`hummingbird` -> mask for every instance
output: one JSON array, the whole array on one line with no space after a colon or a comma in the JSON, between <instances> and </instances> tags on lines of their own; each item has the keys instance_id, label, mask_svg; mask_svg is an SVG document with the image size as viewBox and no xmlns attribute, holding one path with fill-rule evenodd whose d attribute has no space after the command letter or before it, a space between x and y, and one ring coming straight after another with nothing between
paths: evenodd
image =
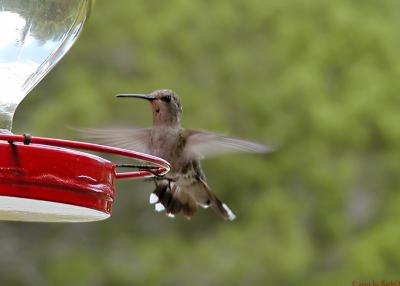
<instances>
[{"instance_id":1,"label":"hummingbird","mask_svg":"<svg viewBox=\"0 0 400 286\"><path fill-rule=\"evenodd\" d=\"M155 177L155 190L150 194L149 202L155 205L155 210L160 212L165 210L168 217L173 217L179 213L188 219L191 219L199 207L212 209L225 220L234 220L236 217L232 210L214 194L208 184L200 162L204 158L219 154L231 152L242 152L265 153L273 150L269 147L245 140L229 137L222 134L199 130L187 129L181 126L182 106L179 96L173 91L169 89L160 89L147 94L117 94L118 98L139 98L150 102L152 111L152 124L151 128L113 129L87 129L83 132L88 136L104 144L150 154L164 159L172 165L169 173L161 177Z\"/></svg>"}]
</instances>

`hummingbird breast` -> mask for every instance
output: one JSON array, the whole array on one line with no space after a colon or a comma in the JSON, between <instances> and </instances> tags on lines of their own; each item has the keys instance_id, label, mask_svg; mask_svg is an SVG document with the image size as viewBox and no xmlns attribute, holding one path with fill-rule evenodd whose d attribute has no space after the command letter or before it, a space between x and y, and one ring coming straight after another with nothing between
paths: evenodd
<instances>
[{"instance_id":1,"label":"hummingbird breast","mask_svg":"<svg viewBox=\"0 0 400 286\"><path fill-rule=\"evenodd\" d=\"M183 155L183 149L186 143L184 139L181 135L182 133L180 129L181 128L161 127L162 126L152 128L150 140L150 152L151 154L162 158L166 160L170 163L172 168L171 171L173 172L177 172L184 166L188 163L185 159Z\"/></svg>"}]
</instances>

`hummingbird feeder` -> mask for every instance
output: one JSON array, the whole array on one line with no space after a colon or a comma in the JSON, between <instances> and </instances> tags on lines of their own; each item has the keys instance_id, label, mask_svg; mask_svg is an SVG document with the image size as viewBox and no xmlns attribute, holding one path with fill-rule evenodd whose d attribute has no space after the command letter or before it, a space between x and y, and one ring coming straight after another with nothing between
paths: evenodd
<instances>
[{"instance_id":1,"label":"hummingbird feeder","mask_svg":"<svg viewBox=\"0 0 400 286\"><path fill-rule=\"evenodd\" d=\"M11 133L13 116L18 105L31 90L58 62L65 54L76 40L88 17L92 4L92 0L28 0L26 1L5 1L0 8L0 162L0 220L36 221L43 222L80 222L102 220L110 217L115 194L115 180L125 178L141 178L166 174L169 170L169 164L165 160L150 155L123 149L88 143L49 138L33 137L28 134L16 135ZM117 155L144 162L141 166L130 164L123 167L132 167L138 170L120 173L116 171L119 165L95 155L83 152L76 149Z\"/></svg>"}]
</instances>

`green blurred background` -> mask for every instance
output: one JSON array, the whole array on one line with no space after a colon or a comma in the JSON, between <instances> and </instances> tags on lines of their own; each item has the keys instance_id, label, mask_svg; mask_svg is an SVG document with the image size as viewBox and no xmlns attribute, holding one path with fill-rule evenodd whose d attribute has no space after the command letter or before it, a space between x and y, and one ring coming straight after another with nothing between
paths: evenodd
<instances>
[{"instance_id":1,"label":"green blurred background","mask_svg":"<svg viewBox=\"0 0 400 286\"><path fill-rule=\"evenodd\" d=\"M399 126L400 90L400 1L251 0L245 1L188 1L122 0L118 1L98 1L79 40L69 53L24 101L16 115L13 132L73 139L78 137L67 127L144 126L151 125L150 108L145 102L117 100L114 95L120 92L148 92L160 88L172 88L183 98L183 124L192 128L208 129L279 146L279 151L269 155L229 155L203 162L211 187L239 216L234 222L224 222L211 211L200 210L191 222L179 217L172 220L155 212L147 202L152 185L142 181L119 182L113 216L104 222L81 224L58 224L0 223L0 285L351 285L352 281L398 279L400 267L400 130Z\"/></svg>"}]
</instances>

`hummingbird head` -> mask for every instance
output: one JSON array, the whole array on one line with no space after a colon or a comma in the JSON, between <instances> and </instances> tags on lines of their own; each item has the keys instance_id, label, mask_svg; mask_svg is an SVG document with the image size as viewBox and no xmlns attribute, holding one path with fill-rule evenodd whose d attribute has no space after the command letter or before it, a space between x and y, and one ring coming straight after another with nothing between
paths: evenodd
<instances>
[{"instance_id":1,"label":"hummingbird head","mask_svg":"<svg viewBox=\"0 0 400 286\"><path fill-rule=\"evenodd\" d=\"M169 125L173 126L180 125L180 121L182 112L182 109L179 96L173 91L169 89L160 89L153 92L149 94L120 94L116 97L132 97L144 99L150 101L152 107L153 115L153 125Z\"/></svg>"}]
</instances>

